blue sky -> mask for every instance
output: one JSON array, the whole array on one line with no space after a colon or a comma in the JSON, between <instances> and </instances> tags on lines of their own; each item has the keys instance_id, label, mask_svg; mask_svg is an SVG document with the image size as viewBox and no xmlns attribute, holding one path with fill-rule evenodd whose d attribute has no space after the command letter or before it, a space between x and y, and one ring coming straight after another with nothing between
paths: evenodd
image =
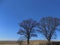
<instances>
[{"instance_id":1,"label":"blue sky","mask_svg":"<svg viewBox=\"0 0 60 45\"><path fill-rule=\"evenodd\" d=\"M18 24L19 23L24 20L27 19L31 18L38 21L40 18L47 16L57 17L60 18L60 0L0 0L0 40L16 40L20 37L19 36L17 33L20 28ZM55 40L60 40L60 36L59 35L58 37L59 33L57 33L57 39ZM40 38L42 39L41 36ZM38 37L37 39L39 39Z\"/></svg>"}]
</instances>

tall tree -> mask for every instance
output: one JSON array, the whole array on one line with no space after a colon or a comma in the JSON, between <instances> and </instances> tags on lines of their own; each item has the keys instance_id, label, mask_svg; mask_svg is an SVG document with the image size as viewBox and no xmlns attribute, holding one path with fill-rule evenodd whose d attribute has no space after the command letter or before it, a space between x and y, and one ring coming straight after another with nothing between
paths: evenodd
<instances>
[{"instance_id":1,"label":"tall tree","mask_svg":"<svg viewBox=\"0 0 60 45\"><path fill-rule=\"evenodd\" d=\"M48 41L50 45L50 42L53 36L54 37L56 34L57 26L59 26L60 24L60 19L59 18L49 17L43 17L40 21L38 25L39 30L37 31L43 34Z\"/></svg>"},{"instance_id":2,"label":"tall tree","mask_svg":"<svg viewBox=\"0 0 60 45\"><path fill-rule=\"evenodd\" d=\"M37 22L36 21L32 19L27 19L29 20L22 20L24 21L19 24L21 28L20 29L18 32L18 34L23 35L26 37L27 41L27 45L29 45L29 41L32 36L35 37L33 36L37 36L35 33L35 29L34 28L37 24Z\"/></svg>"}]
</instances>

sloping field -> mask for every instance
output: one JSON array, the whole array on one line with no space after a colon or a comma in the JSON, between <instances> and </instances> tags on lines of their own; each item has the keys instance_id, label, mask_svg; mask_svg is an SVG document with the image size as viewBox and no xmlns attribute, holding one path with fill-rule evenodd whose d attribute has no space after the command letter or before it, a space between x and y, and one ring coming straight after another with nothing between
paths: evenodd
<instances>
[{"instance_id":1,"label":"sloping field","mask_svg":"<svg viewBox=\"0 0 60 45\"><path fill-rule=\"evenodd\" d=\"M18 45L20 44L16 41L0 41L0 45ZM40 40L42 41L38 40L33 40L35 41L31 40L30 43L30 45L39 45L41 43L46 43L48 41L46 41ZM22 45L26 45L27 43L25 40L23 43L22 41ZM21 42L20 41L20 43L21 43Z\"/></svg>"},{"instance_id":2,"label":"sloping field","mask_svg":"<svg viewBox=\"0 0 60 45\"><path fill-rule=\"evenodd\" d=\"M30 43L30 45L42 45L43 44L44 45L48 42L45 40L31 40ZM18 45L20 44L16 41L0 41L0 45ZM19 42L23 45L26 45L28 43L26 41L22 42L23 43ZM55 43L56 43L56 41L52 41ZM59 43L60 43L60 42L59 41Z\"/></svg>"},{"instance_id":3,"label":"sloping field","mask_svg":"<svg viewBox=\"0 0 60 45\"><path fill-rule=\"evenodd\" d=\"M0 45L18 45L17 41L0 41Z\"/></svg>"}]
</instances>

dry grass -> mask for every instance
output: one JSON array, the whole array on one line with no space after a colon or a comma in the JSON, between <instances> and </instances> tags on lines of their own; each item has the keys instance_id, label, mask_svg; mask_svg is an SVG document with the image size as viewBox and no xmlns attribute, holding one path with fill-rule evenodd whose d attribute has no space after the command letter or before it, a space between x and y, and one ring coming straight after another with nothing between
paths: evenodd
<instances>
[{"instance_id":1,"label":"dry grass","mask_svg":"<svg viewBox=\"0 0 60 45\"><path fill-rule=\"evenodd\" d=\"M35 41L31 40L30 43L30 45L46 45L48 41L44 40L33 40ZM19 45L17 41L0 41L0 45ZM25 41L21 44L23 45L27 45L27 42ZM59 44L55 42L57 44L55 45L58 45ZM53 45L54 45L56 44L52 44ZM59 41L59 43L60 43L60 42Z\"/></svg>"}]
</instances>

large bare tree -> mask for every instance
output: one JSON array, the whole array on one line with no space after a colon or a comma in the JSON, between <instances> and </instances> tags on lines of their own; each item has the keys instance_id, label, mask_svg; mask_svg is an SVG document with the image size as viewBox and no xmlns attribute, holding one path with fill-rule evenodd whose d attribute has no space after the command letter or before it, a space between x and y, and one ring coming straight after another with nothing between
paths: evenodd
<instances>
[{"instance_id":1,"label":"large bare tree","mask_svg":"<svg viewBox=\"0 0 60 45\"><path fill-rule=\"evenodd\" d=\"M59 26L60 24L60 19L59 18L49 17L43 17L40 21L38 25L39 30L37 31L43 34L44 36L48 41L50 44L50 41L52 38L53 37L56 35L57 26Z\"/></svg>"},{"instance_id":2,"label":"large bare tree","mask_svg":"<svg viewBox=\"0 0 60 45\"><path fill-rule=\"evenodd\" d=\"M19 24L21 28L20 29L18 32L18 34L23 35L26 37L27 41L27 45L29 45L29 41L32 36L33 36L33 37L38 35L35 34L35 30L34 27L36 26L37 22L36 21L32 19L27 19L29 20L24 20Z\"/></svg>"}]
</instances>

